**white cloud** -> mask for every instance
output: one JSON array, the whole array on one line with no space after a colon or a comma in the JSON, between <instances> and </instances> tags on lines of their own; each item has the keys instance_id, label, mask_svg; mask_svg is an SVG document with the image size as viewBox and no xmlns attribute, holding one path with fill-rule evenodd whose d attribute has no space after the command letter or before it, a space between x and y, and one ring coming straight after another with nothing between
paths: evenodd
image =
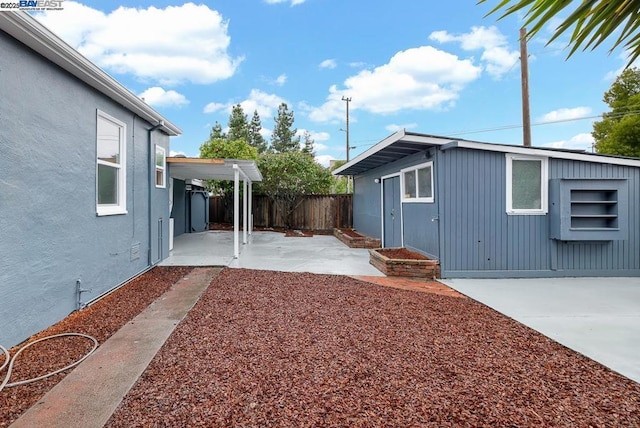
<instances>
[{"instance_id":1,"label":"white cloud","mask_svg":"<svg viewBox=\"0 0 640 428\"><path fill-rule=\"evenodd\" d=\"M577 107L575 108L563 108L549 112L540 117L538 121L541 122L550 122L570 120L582 118L589 116L592 112L592 109L588 107Z\"/></svg>"},{"instance_id":2,"label":"white cloud","mask_svg":"<svg viewBox=\"0 0 640 428\"><path fill-rule=\"evenodd\" d=\"M319 64L320 69L321 68L334 69L337 67L337 63L335 59L327 59L323 61Z\"/></svg>"},{"instance_id":3,"label":"white cloud","mask_svg":"<svg viewBox=\"0 0 640 428\"><path fill-rule=\"evenodd\" d=\"M330 134L326 132L311 132L311 136L313 140L317 142L320 141L328 141L330 138Z\"/></svg>"},{"instance_id":4,"label":"white cloud","mask_svg":"<svg viewBox=\"0 0 640 428\"><path fill-rule=\"evenodd\" d=\"M321 132L311 131L304 129L297 129L296 137L298 136L302 139L304 136L305 132L309 132L310 137L314 142L314 148L316 152L327 150L328 146L321 143L321 141L328 141L330 138L330 134L326 132Z\"/></svg>"},{"instance_id":5,"label":"white cloud","mask_svg":"<svg viewBox=\"0 0 640 428\"><path fill-rule=\"evenodd\" d=\"M182 151L176 151L170 150L170 152L169 156L172 157L181 156L185 156L186 158L186 153Z\"/></svg>"},{"instance_id":6,"label":"white cloud","mask_svg":"<svg viewBox=\"0 0 640 428\"><path fill-rule=\"evenodd\" d=\"M316 162L325 167L329 167L330 163L330 161L335 159L335 157L330 155L316 155L315 158Z\"/></svg>"},{"instance_id":7,"label":"white cloud","mask_svg":"<svg viewBox=\"0 0 640 428\"><path fill-rule=\"evenodd\" d=\"M247 99L239 103L242 107L244 112L250 121L254 111L257 111L260 117L262 122L269 119L274 116L281 103L286 102L284 99L276 95L266 93L257 89L252 89ZM230 101L226 103L222 103L212 102L206 105L203 111L205 113L215 113L221 111L231 112L233 106L239 104L237 102Z\"/></svg>"},{"instance_id":8,"label":"white cloud","mask_svg":"<svg viewBox=\"0 0 640 428\"><path fill-rule=\"evenodd\" d=\"M582 133L574 136L568 140L564 140L546 143L541 146L545 147L564 149L572 149L583 150L591 152L595 141L593 137L590 133Z\"/></svg>"},{"instance_id":9,"label":"white cloud","mask_svg":"<svg viewBox=\"0 0 640 428\"><path fill-rule=\"evenodd\" d=\"M350 65L349 66L353 68L363 68L367 66L368 65L364 62L352 62L348 64Z\"/></svg>"},{"instance_id":10,"label":"white cloud","mask_svg":"<svg viewBox=\"0 0 640 428\"><path fill-rule=\"evenodd\" d=\"M467 59L461 60L455 55L427 46L398 51L387 63L372 70L362 70L357 74L346 79L342 90L335 85L330 87L326 102L321 107L313 107L302 104L302 109L308 113L311 120L318 122L344 120L345 104L342 100L343 96L351 97L351 109L381 114L393 113L404 109L421 110L435 110L449 107L454 103L464 85L478 78L482 70Z\"/></svg>"},{"instance_id":11,"label":"white cloud","mask_svg":"<svg viewBox=\"0 0 640 428\"><path fill-rule=\"evenodd\" d=\"M141 79L156 81L164 85L175 84L186 81L202 84L210 83L231 77L243 58L233 58L228 52L230 38L227 31L228 24L219 13L205 5L187 3L180 6L168 6L162 9L151 6L147 9L126 7L122 6L108 14L73 1L67 0L64 4L64 10L38 13L35 17L97 65L112 72L133 75Z\"/></svg>"},{"instance_id":12,"label":"white cloud","mask_svg":"<svg viewBox=\"0 0 640 428\"><path fill-rule=\"evenodd\" d=\"M265 3L270 4L277 4L290 2L292 7L300 4L302 4L307 0L265 0Z\"/></svg>"},{"instance_id":13,"label":"white cloud","mask_svg":"<svg viewBox=\"0 0 640 428\"><path fill-rule=\"evenodd\" d=\"M190 103L185 96L173 90L166 91L160 87L150 87L138 96L144 99L147 104L159 107L181 107Z\"/></svg>"},{"instance_id":14,"label":"white cloud","mask_svg":"<svg viewBox=\"0 0 640 428\"><path fill-rule=\"evenodd\" d=\"M274 83L277 85L281 86L285 84L288 78L286 74L281 74L275 79Z\"/></svg>"},{"instance_id":15,"label":"white cloud","mask_svg":"<svg viewBox=\"0 0 640 428\"><path fill-rule=\"evenodd\" d=\"M214 113L218 111L223 110L226 108L228 108L228 104L226 104L211 102L206 105L203 110L204 113Z\"/></svg>"},{"instance_id":16,"label":"white cloud","mask_svg":"<svg viewBox=\"0 0 640 428\"><path fill-rule=\"evenodd\" d=\"M391 132L395 132L400 130L403 129L412 129L418 127L417 123L411 123L407 124L400 124L402 125L395 124L391 124L386 126L385 129Z\"/></svg>"},{"instance_id":17,"label":"white cloud","mask_svg":"<svg viewBox=\"0 0 640 428\"><path fill-rule=\"evenodd\" d=\"M495 78L499 78L506 73L510 71L519 60L519 50L509 50L507 39L496 26L486 27L483 26L479 27L474 26L469 33L454 35L444 31L436 31L431 33L429 38L440 43L458 42L463 50L468 51L482 50L481 60L486 71Z\"/></svg>"}]
</instances>

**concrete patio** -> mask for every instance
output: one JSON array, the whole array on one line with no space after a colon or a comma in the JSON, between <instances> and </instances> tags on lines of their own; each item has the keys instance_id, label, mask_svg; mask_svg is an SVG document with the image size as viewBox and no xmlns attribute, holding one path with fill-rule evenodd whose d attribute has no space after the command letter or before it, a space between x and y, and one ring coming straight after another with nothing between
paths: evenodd
<instances>
[{"instance_id":1,"label":"concrete patio","mask_svg":"<svg viewBox=\"0 0 640 428\"><path fill-rule=\"evenodd\" d=\"M450 279L440 281L450 287L520 322L567 347L584 355L635 381L640 383L640 278L533 278L529 279Z\"/></svg>"},{"instance_id":2,"label":"concrete patio","mask_svg":"<svg viewBox=\"0 0 640 428\"><path fill-rule=\"evenodd\" d=\"M348 275L385 276L369 263L369 254L367 249L350 248L331 235L315 235L311 237L287 237L282 233L276 232L254 231L248 238L247 244L241 245L239 259L233 259L233 232L213 230L200 233L191 233L183 234L175 238L174 247L168 258L161 262L160 266L220 266L251 269Z\"/></svg>"}]
</instances>

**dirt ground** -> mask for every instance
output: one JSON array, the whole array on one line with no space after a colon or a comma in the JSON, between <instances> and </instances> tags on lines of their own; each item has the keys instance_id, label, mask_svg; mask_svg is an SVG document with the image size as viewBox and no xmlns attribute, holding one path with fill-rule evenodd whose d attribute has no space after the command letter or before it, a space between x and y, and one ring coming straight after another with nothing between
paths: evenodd
<instances>
[{"instance_id":1,"label":"dirt ground","mask_svg":"<svg viewBox=\"0 0 640 428\"><path fill-rule=\"evenodd\" d=\"M193 268L187 267L158 267L136 278L121 288L87 308L73 313L55 325L30 338L26 343L51 335L67 332L83 333L94 337L102 343L143 310ZM10 382L15 382L40 376L76 361L91 349L91 343L81 338L66 338L42 342L22 353L16 361ZM0 427L8 426L64 377L67 373L62 373L41 381L11 388L6 388L0 392ZM5 377L6 369L0 373L0 384ZM8 350L13 357L19 347ZM5 359L0 354L0 367Z\"/></svg>"},{"instance_id":2,"label":"dirt ground","mask_svg":"<svg viewBox=\"0 0 640 428\"><path fill-rule=\"evenodd\" d=\"M640 385L470 299L379 286L343 276L230 269L224 269L182 321L106 425L111 427L154 426L435 426L640 426ZM77 312L42 334L76 331L97 336L101 343L191 269L186 268L156 268L85 311ZM0 394L0 426L6 426L60 380L63 375L28 386L4 389ZM86 342L70 340L56 350L36 348L22 359L13 382L54 364L57 353L73 360L87 348Z\"/></svg>"},{"instance_id":3,"label":"dirt ground","mask_svg":"<svg viewBox=\"0 0 640 428\"><path fill-rule=\"evenodd\" d=\"M640 385L623 377L470 299L392 289L338 276L228 269L222 272L164 346L106 426L352 426L640 426Z\"/></svg>"}]
</instances>

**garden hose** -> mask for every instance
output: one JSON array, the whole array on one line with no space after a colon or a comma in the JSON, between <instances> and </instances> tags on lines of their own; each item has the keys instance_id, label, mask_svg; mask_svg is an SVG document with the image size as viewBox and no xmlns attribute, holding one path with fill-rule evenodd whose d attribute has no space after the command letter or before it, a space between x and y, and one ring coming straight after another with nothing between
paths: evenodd
<instances>
[{"instance_id":1,"label":"garden hose","mask_svg":"<svg viewBox=\"0 0 640 428\"><path fill-rule=\"evenodd\" d=\"M8 365L7 372L4 379L0 384L0 392L6 387L11 387L23 385L41 380L62 372L78 365L96 350L98 346L98 341L94 337L80 333L64 333L45 337L32 342L20 348L13 357L10 357L9 351L0 344L0 350L4 355L5 360L0 367L0 373ZM80 359L60 369L53 371L41 376L12 383L8 383L11 375L15 360L23 351L39 342L61 337L66 337L68 336L73 336L82 337L90 340L94 343L93 348Z\"/></svg>"}]
</instances>

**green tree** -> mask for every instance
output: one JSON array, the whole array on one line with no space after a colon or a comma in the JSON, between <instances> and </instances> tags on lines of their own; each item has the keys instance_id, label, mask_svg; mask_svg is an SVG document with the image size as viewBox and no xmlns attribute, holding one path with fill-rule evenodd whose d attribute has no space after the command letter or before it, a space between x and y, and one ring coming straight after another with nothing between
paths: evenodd
<instances>
[{"instance_id":1,"label":"green tree","mask_svg":"<svg viewBox=\"0 0 640 428\"><path fill-rule=\"evenodd\" d=\"M300 137L296 136L297 130L293 128L294 118L294 112L288 110L288 106L286 103L282 103L279 107L277 116L274 118L275 124L271 139L271 149L277 153L287 152L300 150Z\"/></svg>"},{"instance_id":2,"label":"green tree","mask_svg":"<svg viewBox=\"0 0 640 428\"><path fill-rule=\"evenodd\" d=\"M548 43L552 42L567 32L571 33L569 44L570 48L569 57L579 49L595 49L610 37L614 36L615 40L609 52L621 46L630 52L629 65L640 55L640 35L638 31L640 24L639 6L637 1L621 0L583 0L579 2L573 2L569 0L501 0L488 14L503 10L502 18L509 15L524 13L524 26L529 28L528 36L531 38L569 6L575 6L567 18L561 21ZM479 0L478 3L484 3L488 0Z\"/></svg>"},{"instance_id":3,"label":"green tree","mask_svg":"<svg viewBox=\"0 0 640 428\"><path fill-rule=\"evenodd\" d=\"M263 181L256 184L256 192L266 195L285 213L286 226L291 228L293 212L302 201L304 195L328 193L331 189L332 177L328 169L323 167L316 162L313 157L300 151L289 151L280 153L265 153L259 157L258 166L263 176Z\"/></svg>"},{"instance_id":4,"label":"green tree","mask_svg":"<svg viewBox=\"0 0 640 428\"><path fill-rule=\"evenodd\" d=\"M333 176L333 182L329 193L336 194L345 194L350 193L348 187L348 177L344 176ZM346 163L346 160L334 160L330 166L328 170L332 171L340 167Z\"/></svg>"},{"instance_id":5,"label":"green tree","mask_svg":"<svg viewBox=\"0 0 640 428\"><path fill-rule=\"evenodd\" d=\"M258 156L257 150L249 145L246 141L240 140L230 140L222 138L211 138L200 146L200 158L225 159L248 159L255 160ZM222 196L225 207L225 221L230 222L232 214L233 182L226 180L206 180L207 190L214 194Z\"/></svg>"},{"instance_id":6,"label":"green tree","mask_svg":"<svg viewBox=\"0 0 640 428\"><path fill-rule=\"evenodd\" d=\"M232 140L217 138L211 139L200 146L200 158L226 159L247 159L256 160L258 156L257 150L249 145L246 141L240 140Z\"/></svg>"},{"instance_id":7,"label":"green tree","mask_svg":"<svg viewBox=\"0 0 640 428\"><path fill-rule=\"evenodd\" d=\"M233 106L231 114L230 114L228 126L229 126L229 130L227 135L227 139L232 141L235 140L241 140L250 143L249 132L249 124L246 116L241 105L237 104L238 105Z\"/></svg>"},{"instance_id":8,"label":"green tree","mask_svg":"<svg viewBox=\"0 0 640 428\"><path fill-rule=\"evenodd\" d=\"M602 120L594 123L592 134L596 142L596 148L598 153L637 157L640 157L640 116L638 112L640 108L640 70L636 68L630 68L623 71L604 95L603 100L612 108L611 112L605 113Z\"/></svg>"},{"instance_id":9,"label":"green tree","mask_svg":"<svg viewBox=\"0 0 640 428\"><path fill-rule=\"evenodd\" d=\"M315 157L315 153L314 148L315 142L312 138L310 133L309 132L305 130L302 138L303 140L302 152L304 153Z\"/></svg>"},{"instance_id":10,"label":"green tree","mask_svg":"<svg viewBox=\"0 0 640 428\"><path fill-rule=\"evenodd\" d=\"M225 139L226 137L219 122L216 121L210 132L210 135L209 140L220 139Z\"/></svg>"},{"instance_id":11,"label":"green tree","mask_svg":"<svg viewBox=\"0 0 640 428\"><path fill-rule=\"evenodd\" d=\"M249 144L257 149L258 153L262 153L266 152L268 148L267 143L263 136L261 134L262 129L261 120L257 111L255 110L251 121L249 124L248 135L249 133Z\"/></svg>"}]
</instances>

